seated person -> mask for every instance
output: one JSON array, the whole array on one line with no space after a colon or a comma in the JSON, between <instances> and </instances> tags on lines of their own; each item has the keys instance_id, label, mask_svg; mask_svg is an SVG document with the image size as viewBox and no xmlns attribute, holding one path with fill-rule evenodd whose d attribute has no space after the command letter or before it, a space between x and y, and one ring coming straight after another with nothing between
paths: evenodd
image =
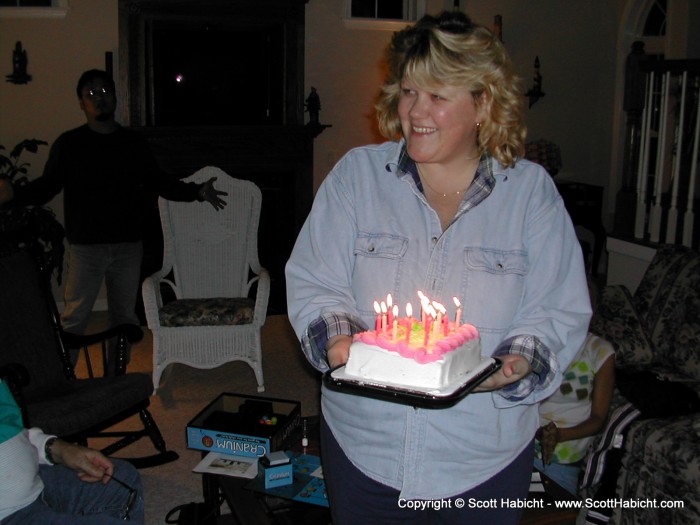
<instances>
[{"instance_id":1,"label":"seated person","mask_svg":"<svg viewBox=\"0 0 700 525\"><path fill-rule=\"evenodd\" d=\"M572 494L577 495L581 465L586 456L591 438L602 430L606 420L611 401L615 378L614 359L614 349L609 342L589 333L580 350L565 373L559 390L541 403L539 410L541 425L536 435L536 448L535 467L547 476Z\"/></svg>"},{"instance_id":2,"label":"seated person","mask_svg":"<svg viewBox=\"0 0 700 525\"><path fill-rule=\"evenodd\" d=\"M84 525L117 525L128 519L134 523L144 523L144 506L139 473L127 461L111 460L98 451L66 442L44 433L37 428L25 429L20 411L6 383L0 380L0 524L5 525L59 524Z\"/></svg>"}]
</instances>

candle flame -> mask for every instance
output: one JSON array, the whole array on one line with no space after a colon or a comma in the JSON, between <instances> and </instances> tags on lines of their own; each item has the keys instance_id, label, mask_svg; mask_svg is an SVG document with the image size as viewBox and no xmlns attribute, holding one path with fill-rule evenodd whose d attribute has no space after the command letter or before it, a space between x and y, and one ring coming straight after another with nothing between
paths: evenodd
<instances>
[{"instance_id":1,"label":"candle flame","mask_svg":"<svg viewBox=\"0 0 700 525\"><path fill-rule=\"evenodd\" d=\"M459 301L457 297L453 297L453 299L455 306L459 308L461 306L461 302Z\"/></svg>"},{"instance_id":2,"label":"candle flame","mask_svg":"<svg viewBox=\"0 0 700 525\"><path fill-rule=\"evenodd\" d=\"M392 312L395 318L397 318L399 313L398 305L393 305Z\"/></svg>"},{"instance_id":3,"label":"candle flame","mask_svg":"<svg viewBox=\"0 0 700 525\"><path fill-rule=\"evenodd\" d=\"M387 311L387 306L385 302L383 300L381 303L381 311L382 313L386 313Z\"/></svg>"},{"instance_id":4,"label":"candle flame","mask_svg":"<svg viewBox=\"0 0 700 525\"><path fill-rule=\"evenodd\" d=\"M412 315L412 306L410 302L406 304L406 316L410 318Z\"/></svg>"},{"instance_id":5,"label":"candle flame","mask_svg":"<svg viewBox=\"0 0 700 525\"><path fill-rule=\"evenodd\" d=\"M374 309L377 314L379 314L381 313L381 309L379 304L378 301L374 301Z\"/></svg>"},{"instance_id":6,"label":"candle flame","mask_svg":"<svg viewBox=\"0 0 700 525\"><path fill-rule=\"evenodd\" d=\"M389 294L391 293L387 294L387 298L386 303L389 308L391 308L393 303L393 300L391 294Z\"/></svg>"}]
</instances>

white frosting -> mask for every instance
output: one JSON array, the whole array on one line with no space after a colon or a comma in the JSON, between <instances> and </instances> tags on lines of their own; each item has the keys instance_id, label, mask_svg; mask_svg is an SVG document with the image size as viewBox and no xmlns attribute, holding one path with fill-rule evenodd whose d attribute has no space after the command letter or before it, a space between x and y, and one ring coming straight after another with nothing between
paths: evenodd
<instances>
[{"instance_id":1,"label":"white frosting","mask_svg":"<svg viewBox=\"0 0 700 525\"><path fill-rule=\"evenodd\" d=\"M349 357L345 369L346 374L356 378L378 383L409 387L415 387L431 389L440 389L452 383L476 367L481 361L481 349L479 338L469 341L458 348L445 354L438 360L422 364L417 362L413 359L403 357L399 353L385 350L375 345L370 345L360 341L354 341L350 347Z\"/></svg>"}]
</instances>

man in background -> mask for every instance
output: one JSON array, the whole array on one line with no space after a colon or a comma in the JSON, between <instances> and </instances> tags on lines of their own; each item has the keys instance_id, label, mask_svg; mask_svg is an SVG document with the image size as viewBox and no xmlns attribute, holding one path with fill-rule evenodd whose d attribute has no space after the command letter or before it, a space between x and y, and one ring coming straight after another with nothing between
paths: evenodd
<instances>
[{"instance_id":1,"label":"man in background","mask_svg":"<svg viewBox=\"0 0 700 525\"><path fill-rule=\"evenodd\" d=\"M80 77L76 90L80 106L86 117L86 124L61 134L53 144L42 176L23 186L13 187L8 181L0 180L0 205L12 200L28 205L43 205L63 189L66 237L68 242L67 277L64 296L65 304L62 320L64 331L81 335L85 333L93 307L103 280L106 286L110 326L128 323L140 325L135 309L140 280L143 251L143 223L148 204L156 201L158 195L171 200L209 202L217 211L227 204L220 196L227 194L214 188L215 177L202 184L186 183L168 176L160 170L145 140L133 131L124 128L114 120L117 102L114 81L106 71L88 70ZM110 361L109 370L113 370L114 363ZM72 359L77 362L77 352Z\"/></svg>"}]
</instances>

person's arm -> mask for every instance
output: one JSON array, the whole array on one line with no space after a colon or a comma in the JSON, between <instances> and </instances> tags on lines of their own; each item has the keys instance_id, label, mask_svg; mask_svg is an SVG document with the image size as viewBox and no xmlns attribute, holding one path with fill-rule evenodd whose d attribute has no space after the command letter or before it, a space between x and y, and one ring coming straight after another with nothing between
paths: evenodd
<instances>
[{"instance_id":1,"label":"person's arm","mask_svg":"<svg viewBox=\"0 0 700 525\"><path fill-rule=\"evenodd\" d=\"M593 383L591 412L587 419L572 427L560 428L552 422L540 429L541 437L543 462L547 464L557 444L561 442L575 440L595 435L601 431L606 422L612 398L615 379L614 356L611 355L596 372Z\"/></svg>"},{"instance_id":2,"label":"person's arm","mask_svg":"<svg viewBox=\"0 0 700 525\"><path fill-rule=\"evenodd\" d=\"M224 208L227 202L220 198L228 193L214 189L215 176L203 183L186 182L166 173L161 169L146 140L138 134L132 134L125 144L131 144L137 164L141 166L148 191L155 195L159 195L168 200L188 202L197 200L201 202L205 201L211 204L217 211Z\"/></svg>"},{"instance_id":3,"label":"person's arm","mask_svg":"<svg viewBox=\"0 0 700 525\"><path fill-rule=\"evenodd\" d=\"M525 214L528 267L524 280L524 290L513 322L492 356L515 362L522 361L509 356L523 356L529 363L532 370L519 380L508 383L501 377L501 387L492 393L495 405L499 408L506 408L518 404L534 404L550 396L557 388L566 369L585 338L591 313L581 249L572 224L563 203L550 178L544 178L528 171L538 169L528 165L523 173L535 177L535 182L530 188L526 185L522 188L530 192L521 197L527 200L529 208ZM500 378L496 374L494 382Z\"/></svg>"},{"instance_id":4,"label":"person's arm","mask_svg":"<svg viewBox=\"0 0 700 525\"><path fill-rule=\"evenodd\" d=\"M352 341L352 335L364 331L366 328L359 319L342 313L332 313L323 315L311 322L301 339L302 349L309 362L318 370L323 372L346 363L349 355L349 347Z\"/></svg>"},{"instance_id":5,"label":"person's arm","mask_svg":"<svg viewBox=\"0 0 700 525\"><path fill-rule=\"evenodd\" d=\"M23 185L12 185L10 189L0 190L0 204L2 204L2 193L9 200L13 199L24 205L35 205L40 206L45 204L58 194L64 188L66 173L66 164L65 160L67 153L67 139L62 135L51 146L48 157L41 176Z\"/></svg>"},{"instance_id":6,"label":"person's arm","mask_svg":"<svg viewBox=\"0 0 700 525\"><path fill-rule=\"evenodd\" d=\"M289 319L302 345L305 356L316 369L323 372L346 361L351 335L367 329L359 315L351 286L351 278L355 256L353 251L356 233L355 207L349 191L337 179L337 173L334 169L325 180L314 199L312 212L302 228L286 267L286 277ZM336 342L345 340L338 348ZM341 351L342 346L348 347Z\"/></svg>"}]
</instances>

